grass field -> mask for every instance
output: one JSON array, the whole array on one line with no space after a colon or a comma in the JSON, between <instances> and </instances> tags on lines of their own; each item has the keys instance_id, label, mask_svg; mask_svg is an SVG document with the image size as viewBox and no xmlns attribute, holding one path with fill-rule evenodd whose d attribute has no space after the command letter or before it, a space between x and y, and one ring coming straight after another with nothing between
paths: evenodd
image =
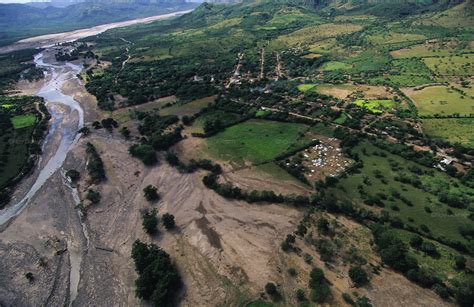
<instances>
[{"instance_id":1,"label":"grass field","mask_svg":"<svg viewBox=\"0 0 474 307\"><path fill-rule=\"evenodd\" d=\"M214 118L212 119L218 118L225 124L232 122L238 119L239 119L240 115L239 114L221 111L212 111L204 114L200 116L193 122L192 126L187 128L187 130L191 133L204 133L203 126L207 119Z\"/></svg>"},{"instance_id":2,"label":"grass field","mask_svg":"<svg viewBox=\"0 0 474 307\"><path fill-rule=\"evenodd\" d=\"M14 129L19 129L31 126L35 124L36 122L36 116L33 114L29 114L27 115L18 115L11 118L11 119Z\"/></svg>"},{"instance_id":3,"label":"grass field","mask_svg":"<svg viewBox=\"0 0 474 307\"><path fill-rule=\"evenodd\" d=\"M393 32L386 32L388 33L383 33L371 35L368 37L368 41L376 45L392 44L397 43L409 41L415 41L422 40L426 39L426 36L418 34L401 33Z\"/></svg>"},{"instance_id":4,"label":"grass field","mask_svg":"<svg viewBox=\"0 0 474 307\"><path fill-rule=\"evenodd\" d=\"M215 101L216 96L206 97L201 99L195 100L185 104L176 104L170 107L165 108L160 111L160 115L164 116L167 115L186 116L191 116L197 113L202 109L206 107L210 104Z\"/></svg>"},{"instance_id":5,"label":"grass field","mask_svg":"<svg viewBox=\"0 0 474 307\"><path fill-rule=\"evenodd\" d=\"M373 113L383 113L383 112L388 110L394 106L395 104L396 103L392 100L387 100L389 99L383 100L366 100L360 99L353 102L353 103L361 107L367 108L367 109Z\"/></svg>"},{"instance_id":6,"label":"grass field","mask_svg":"<svg viewBox=\"0 0 474 307\"><path fill-rule=\"evenodd\" d=\"M335 61L329 61L331 62L327 62L322 66L322 70L325 71L345 70L352 68L352 65L343 62Z\"/></svg>"},{"instance_id":7,"label":"grass field","mask_svg":"<svg viewBox=\"0 0 474 307\"><path fill-rule=\"evenodd\" d=\"M467 54L459 56L439 57L432 57L423 59L425 63L435 74L440 75L470 76L474 75L474 54Z\"/></svg>"},{"instance_id":8,"label":"grass field","mask_svg":"<svg viewBox=\"0 0 474 307\"><path fill-rule=\"evenodd\" d=\"M346 201L377 211L382 209L366 205L363 197L367 196L382 195L387 198L383 202L383 210L387 210L391 216L397 216L406 224L416 227L426 225L432 234L438 237L443 236L449 239L466 242L465 238L461 236L458 230L459 226L472 224L472 221L468 218L469 210L452 208L440 202L434 192L441 189L457 195L463 195L468 197L466 201L472 203L474 199L474 189L461 185L459 181L435 170L419 177L424 189L416 188L409 184L405 184L395 180L394 178L403 174L410 177L417 177L409 168L415 166L427 172L431 170L379 149L372 145L364 143L355 148L355 152L359 153L364 165L360 172L341 180L333 191L333 195L342 201ZM409 206L398 197L393 197L394 193L398 193L411 202L412 206ZM363 192L358 192L359 186L363 188ZM431 213L427 212L425 208L429 208ZM367 154L362 153L364 147ZM453 214L447 213L449 208Z\"/></svg>"},{"instance_id":9,"label":"grass field","mask_svg":"<svg viewBox=\"0 0 474 307\"><path fill-rule=\"evenodd\" d=\"M453 119L422 119L422 125L423 129L426 134L432 137L445 139L453 143L459 143L469 147L474 148L474 118L465 118Z\"/></svg>"},{"instance_id":10,"label":"grass field","mask_svg":"<svg viewBox=\"0 0 474 307\"><path fill-rule=\"evenodd\" d=\"M459 52L466 51L468 50L459 50L454 42L449 42L445 43L435 43L427 44L429 43L415 45L408 48L392 51L390 54L395 58L402 59L406 58L423 57L430 57L449 56L454 55Z\"/></svg>"},{"instance_id":11,"label":"grass field","mask_svg":"<svg viewBox=\"0 0 474 307\"><path fill-rule=\"evenodd\" d=\"M452 115L457 113L461 115L468 115L474 113L474 100L472 92L472 89L465 89L457 87L460 90L465 91L466 95L461 94L461 93L446 86L431 86L418 91L413 91L408 93L410 97L415 103L419 111L419 114L423 116L434 116L435 114L444 115Z\"/></svg>"},{"instance_id":12,"label":"grass field","mask_svg":"<svg viewBox=\"0 0 474 307\"><path fill-rule=\"evenodd\" d=\"M231 161L242 166L247 161L254 163L261 163L266 161L270 161L280 154L291 148L298 140L308 127L304 125L261 120L251 120L228 128L224 131L208 139L208 144L211 155L223 160Z\"/></svg>"},{"instance_id":13,"label":"grass field","mask_svg":"<svg viewBox=\"0 0 474 307\"><path fill-rule=\"evenodd\" d=\"M302 84L298 86L298 90L304 92L312 90L314 87L315 89L316 84Z\"/></svg>"}]
</instances>

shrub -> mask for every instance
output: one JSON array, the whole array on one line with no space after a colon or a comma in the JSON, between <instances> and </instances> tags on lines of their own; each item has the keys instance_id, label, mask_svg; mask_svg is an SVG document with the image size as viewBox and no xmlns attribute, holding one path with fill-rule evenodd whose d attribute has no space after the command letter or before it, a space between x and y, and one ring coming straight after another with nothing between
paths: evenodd
<instances>
[{"instance_id":1,"label":"shrub","mask_svg":"<svg viewBox=\"0 0 474 307\"><path fill-rule=\"evenodd\" d=\"M457 255L455 258L455 268L459 270L461 270L465 269L466 265L466 259L465 257L461 255Z\"/></svg>"},{"instance_id":2,"label":"shrub","mask_svg":"<svg viewBox=\"0 0 474 307\"><path fill-rule=\"evenodd\" d=\"M101 198L101 196L99 192L92 189L90 189L87 191L86 198L88 200L95 204L99 202Z\"/></svg>"},{"instance_id":3,"label":"shrub","mask_svg":"<svg viewBox=\"0 0 474 307\"><path fill-rule=\"evenodd\" d=\"M292 268L290 268L288 269L288 273L290 276L294 276L293 277L297 275L297 273L296 269Z\"/></svg>"},{"instance_id":4,"label":"shrub","mask_svg":"<svg viewBox=\"0 0 474 307\"><path fill-rule=\"evenodd\" d=\"M297 289L295 293L295 295L297 299L297 300L301 302L306 300L305 294L304 290L300 289Z\"/></svg>"},{"instance_id":5,"label":"shrub","mask_svg":"<svg viewBox=\"0 0 474 307\"><path fill-rule=\"evenodd\" d=\"M152 165L156 164L158 160L157 159L155 151L152 146L144 144L134 144L136 145L132 145L129 149L129 153L134 157L139 159L146 165Z\"/></svg>"},{"instance_id":6,"label":"shrub","mask_svg":"<svg viewBox=\"0 0 474 307\"><path fill-rule=\"evenodd\" d=\"M360 267L351 267L349 271L349 276L354 283L357 287L361 286L367 283L368 281L368 276L365 270Z\"/></svg>"},{"instance_id":7,"label":"shrub","mask_svg":"<svg viewBox=\"0 0 474 307\"><path fill-rule=\"evenodd\" d=\"M271 296L275 296L278 292L277 293L277 289L274 283L270 282L265 285L265 292Z\"/></svg>"},{"instance_id":8,"label":"shrub","mask_svg":"<svg viewBox=\"0 0 474 307\"><path fill-rule=\"evenodd\" d=\"M157 230L158 220L156 214L157 216L157 211L158 210L154 209L150 211L147 210L142 213L142 220L143 218L142 225L144 230L149 234L154 234Z\"/></svg>"},{"instance_id":9,"label":"shrub","mask_svg":"<svg viewBox=\"0 0 474 307\"><path fill-rule=\"evenodd\" d=\"M72 170L68 170L65 175L69 178L70 178L71 181L76 181L80 178L80 174L77 170L71 169Z\"/></svg>"},{"instance_id":10,"label":"shrub","mask_svg":"<svg viewBox=\"0 0 474 307\"><path fill-rule=\"evenodd\" d=\"M162 217L161 219L164 226L167 230L173 229L175 226L175 221L174 216L168 213L165 213Z\"/></svg>"},{"instance_id":11,"label":"shrub","mask_svg":"<svg viewBox=\"0 0 474 307\"><path fill-rule=\"evenodd\" d=\"M147 185L143 190L145 199L149 201L154 201L159 200L159 196L157 192L157 188L151 185Z\"/></svg>"}]
</instances>

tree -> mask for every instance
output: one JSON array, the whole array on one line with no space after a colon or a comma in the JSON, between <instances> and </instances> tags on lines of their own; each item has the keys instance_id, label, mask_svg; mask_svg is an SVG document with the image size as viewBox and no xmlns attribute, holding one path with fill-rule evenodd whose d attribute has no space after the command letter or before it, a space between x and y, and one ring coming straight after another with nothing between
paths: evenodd
<instances>
[{"instance_id":1,"label":"tree","mask_svg":"<svg viewBox=\"0 0 474 307\"><path fill-rule=\"evenodd\" d=\"M420 248L423 243L423 239L418 235L414 235L410 240L410 244L413 248L418 249Z\"/></svg>"},{"instance_id":2,"label":"tree","mask_svg":"<svg viewBox=\"0 0 474 307\"><path fill-rule=\"evenodd\" d=\"M99 192L92 189L88 189L86 196L86 200L87 199L93 203L95 204L99 202L101 198L101 196Z\"/></svg>"},{"instance_id":3,"label":"tree","mask_svg":"<svg viewBox=\"0 0 474 307\"><path fill-rule=\"evenodd\" d=\"M142 213L142 220L143 218L142 225L144 230L149 234L154 234L157 230L158 221L157 216L157 211L158 210L154 209L150 211L147 210Z\"/></svg>"},{"instance_id":4,"label":"tree","mask_svg":"<svg viewBox=\"0 0 474 307\"><path fill-rule=\"evenodd\" d=\"M274 296L278 293L277 290L277 289L274 283L270 282L265 285L265 292L271 296L273 297Z\"/></svg>"},{"instance_id":5,"label":"tree","mask_svg":"<svg viewBox=\"0 0 474 307\"><path fill-rule=\"evenodd\" d=\"M322 269L315 267L315 269L314 267L310 273L310 276L309 287L313 289L315 288L320 284L324 282L324 273Z\"/></svg>"},{"instance_id":6,"label":"tree","mask_svg":"<svg viewBox=\"0 0 474 307\"><path fill-rule=\"evenodd\" d=\"M455 268L459 270L461 270L465 269L466 265L466 259L465 257L461 255L457 255L455 258Z\"/></svg>"},{"instance_id":7,"label":"tree","mask_svg":"<svg viewBox=\"0 0 474 307\"><path fill-rule=\"evenodd\" d=\"M295 293L295 295L297 299L297 300L301 302L306 300L305 294L304 290L300 289L297 289Z\"/></svg>"},{"instance_id":8,"label":"tree","mask_svg":"<svg viewBox=\"0 0 474 307\"><path fill-rule=\"evenodd\" d=\"M28 272L25 274L25 278L30 282L32 282L34 280L34 276L32 272Z\"/></svg>"},{"instance_id":9,"label":"tree","mask_svg":"<svg viewBox=\"0 0 474 307\"><path fill-rule=\"evenodd\" d=\"M77 181L79 179L80 175L80 174L77 170L71 169L72 170L68 170L65 175L70 178L71 181Z\"/></svg>"},{"instance_id":10,"label":"tree","mask_svg":"<svg viewBox=\"0 0 474 307\"><path fill-rule=\"evenodd\" d=\"M167 230L173 229L175 227L175 223L174 216L168 213L164 213L161 219L164 226Z\"/></svg>"},{"instance_id":11,"label":"tree","mask_svg":"<svg viewBox=\"0 0 474 307\"><path fill-rule=\"evenodd\" d=\"M181 280L175 267L171 261L170 256L158 246L153 244L145 244L138 240L134 242L132 249L132 258L135 264L135 268L139 276L135 282L136 288L135 292L137 297L143 299L152 301L155 306L172 306L173 300L181 285Z\"/></svg>"},{"instance_id":12,"label":"tree","mask_svg":"<svg viewBox=\"0 0 474 307\"><path fill-rule=\"evenodd\" d=\"M322 234L326 234L328 233L330 229L329 226L329 221L323 217L318 220L317 225L318 231L322 233Z\"/></svg>"},{"instance_id":13,"label":"tree","mask_svg":"<svg viewBox=\"0 0 474 307\"><path fill-rule=\"evenodd\" d=\"M428 255L433 257L438 255L438 252L436 247L432 242L424 241L422 244L420 249L425 253Z\"/></svg>"},{"instance_id":14,"label":"tree","mask_svg":"<svg viewBox=\"0 0 474 307\"><path fill-rule=\"evenodd\" d=\"M129 152L132 156L137 158L141 160L145 165L153 165L158 162L155 151L151 145L143 144L134 144L136 145L132 145L129 149Z\"/></svg>"},{"instance_id":15,"label":"tree","mask_svg":"<svg viewBox=\"0 0 474 307\"><path fill-rule=\"evenodd\" d=\"M157 188L152 185L148 185L143 189L144 195L144 196L149 202L159 200L159 195L157 192Z\"/></svg>"},{"instance_id":16,"label":"tree","mask_svg":"<svg viewBox=\"0 0 474 307\"><path fill-rule=\"evenodd\" d=\"M349 276L354 283L357 287L361 286L367 283L368 281L368 276L365 270L360 267L351 267L349 271Z\"/></svg>"},{"instance_id":17,"label":"tree","mask_svg":"<svg viewBox=\"0 0 474 307\"><path fill-rule=\"evenodd\" d=\"M321 283L316 287L312 289L311 294L311 300L314 302L319 303L323 303L329 294L330 290L328 285L324 283Z\"/></svg>"}]
</instances>

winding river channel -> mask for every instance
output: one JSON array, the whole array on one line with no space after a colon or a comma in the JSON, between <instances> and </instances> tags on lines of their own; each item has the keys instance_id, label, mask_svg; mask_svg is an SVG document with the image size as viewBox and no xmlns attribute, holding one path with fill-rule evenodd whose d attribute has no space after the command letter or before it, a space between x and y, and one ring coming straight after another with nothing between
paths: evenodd
<instances>
[{"instance_id":1,"label":"winding river channel","mask_svg":"<svg viewBox=\"0 0 474 307\"><path fill-rule=\"evenodd\" d=\"M64 185L70 189L75 207L80 201L77 189L72 186L65 175L65 171L61 168L68 154L78 141L80 136L77 131L84 126L84 111L79 103L71 94L67 94L63 89L64 85L69 81L80 82L77 76L84 67L80 64L66 62L56 63L54 55L55 51L51 44L66 42L96 34L112 28L177 16L190 11L183 11L173 13L100 26L91 28L28 39L26 44L21 42L8 47L0 48L0 53L18 49L45 46L47 48L33 57L36 66L44 70L44 80L41 86L35 94L44 99L46 107L51 115L48 133L42 145L43 154L38 163L37 168L34 173L35 178L34 182L20 200L0 211L0 226L8 227L9 223L24 210L40 190L56 172L60 171ZM71 306L78 294L82 259L89 247L89 235L81 211L77 209L78 218L81 224L84 238L83 243L67 241L70 262L69 285L69 305Z\"/></svg>"},{"instance_id":2,"label":"winding river channel","mask_svg":"<svg viewBox=\"0 0 474 307\"><path fill-rule=\"evenodd\" d=\"M0 212L0 225L5 224L20 213L51 176L60 169L68 153L80 136L76 133L84 124L84 112L79 103L72 97L63 93L62 86L68 81L76 76L82 69L82 65L78 65L70 63L66 63L58 65L45 62L44 57L44 53L39 53L34 58L35 66L45 69L45 79L46 81L36 94L38 96L44 98L47 108L51 115L51 124L47 135L43 144L43 149L48 145L56 134L59 133L59 142L53 154L46 163L39 163L40 170L35 182L23 198L18 202L9 206ZM69 109L69 114L78 119L71 122L60 110Z\"/></svg>"}]
</instances>

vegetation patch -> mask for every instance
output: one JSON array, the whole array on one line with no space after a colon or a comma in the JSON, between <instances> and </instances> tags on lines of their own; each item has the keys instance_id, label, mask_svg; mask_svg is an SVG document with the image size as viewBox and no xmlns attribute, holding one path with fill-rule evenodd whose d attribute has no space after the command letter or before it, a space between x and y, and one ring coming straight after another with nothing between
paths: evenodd
<instances>
[{"instance_id":1,"label":"vegetation patch","mask_svg":"<svg viewBox=\"0 0 474 307\"><path fill-rule=\"evenodd\" d=\"M304 138L304 133L307 128L305 125L261 120L252 120L227 128L226 130L208 139L209 150L211 154L220 159L230 161L242 165L247 161L254 163L260 163L272 160L286 151L291 149L298 139Z\"/></svg>"},{"instance_id":2,"label":"vegetation patch","mask_svg":"<svg viewBox=\"0 0 474 307\"><path fill-rule=\"evenodd\" d=\"M33 114L28 114L26 115L18 115L11 118L11 119L14 129L19 129L31 126L35 124L36 122L36 116Z\"/></svg>"},{"instance_id":3,"label":"vegetation patch","mask_svg":"<svg viewBox=\"0 0 474 307\"><path fill-rule=\"evenodd\" d=\"M361 107L363 107L367 109L373 113L382 113L392 108L395 104L396 103L392 100L365 100L361 99L353 102L355 104Z\"/></svg>"},{"instance_id":4,"label":"vegetation patch","mask_svg":"<svg viewBox=\"0 0 474 307\"><path fill-rule=\"evenodd\" d=\"M474 114L474 94L471 89L462 88L457 86L447 87L449 86L431 86L418 90L409 91L408 93L410 97L415 103L419 111L419 114L423 116L442 116L465 115Z\"/></svg>"},{"instance_id":5,"label":"vegetation patch","mask_svg":"<svg viewBox=\"0 0 474 307\"><path fill-rule=\"evenodd\" d=\"M445 119L423 119L422 121L423 131L428 135L435 138L439 138L444 139L452 143L459 143L470 148L474 148L474 135L473 131L474 125L474 118L449 118Z\"/></svg>"},{"instance_id":6,"label":"vegetation patch","mask_svg":"<svg viewBox=\"0 0 474 307\"><path fill-rule=\"evenodd\" d=\"M353 67L351 66L353 65L338 61L331 61L323 64L322 69L324 71L347 70Z\"/></svg>"}]
</instances>

